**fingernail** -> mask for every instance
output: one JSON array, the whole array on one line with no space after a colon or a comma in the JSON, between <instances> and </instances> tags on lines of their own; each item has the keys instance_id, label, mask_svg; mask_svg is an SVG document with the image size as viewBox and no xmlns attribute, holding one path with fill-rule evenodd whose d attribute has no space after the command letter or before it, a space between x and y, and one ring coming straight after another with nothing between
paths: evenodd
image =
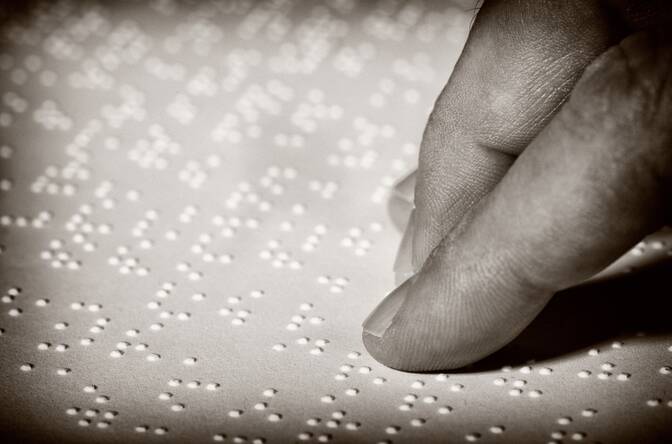
<instances>
[{"instance_id":1,"label":"fingernail","mask_svg":"<svg viewBox=\"0 0 672 444\"><path fill-rule=\"evenodd\" d=\"M392 324L393 319L407 297L408 290L411 284L415 279L413 276L386 296L364 321L362 325L365 332L380 338L388 329Z\"/></svg>"},{"instance_id":2,"label":"fingernail","mask_svg":"<svg viewBox=\"0 0 672 444\"><path fill-rule=\"evenodd\" d=\"M415 208L410 213L406 227L396 255L393 268L395 275L396 285L399 285L415 273L412 261L412 247L416 224L415 221Z\"/></svg>"},{"instance_id":3,"label":"fingernail","mask_svg":"<svg viewBox=\"0 0 672 444\"><path fill-rule=\"evenodd\" d=\"M395 195L404 200L410 203L414 202L414 195L416 180L416 176L417 170L414 170L394 185L394 191Z\"/></svg>"},{"instance_id":4,"label":"fingernail","mask_svg":"<svg viewBox=\"0 0 672 444\"><path fill-rule=\"evenodd\" d=\"M391 195L388 201L388 213L391 221L397 230L401 233L403 233L407 225L413 207L413 203L402 199L395 195Z\"/></svg>"}]
</instances>

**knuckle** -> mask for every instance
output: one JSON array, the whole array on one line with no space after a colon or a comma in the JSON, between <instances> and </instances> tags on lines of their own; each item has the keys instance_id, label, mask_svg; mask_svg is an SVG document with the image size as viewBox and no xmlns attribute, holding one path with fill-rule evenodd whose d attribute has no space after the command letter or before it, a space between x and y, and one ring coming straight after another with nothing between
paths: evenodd
<instances>
[{"instance_id":1,"label":"knuckle","mask_svg":"<svg viewBox=\"0 0 672 444\"><path fill-rule=\"evenodd\" d=\"M620 164L638 165L649 177L665 179L672 170L672 127L669 120L672 115L672 39L665 33L651 31L632 35L607 51L588 67L569 99L562 120L563 126L581 140L593 140L597 137L604 142L585 145L599 152L605 161Z\"/></svg>"},{"instance_id":2,"label":"knuckle","mask_svg":"<svg viewBox=\"0 0 672 444\"><path fill-rule=\"evenodd\" d=\"M627 124L635 128L666 123L661 120L663 110L670 112L670 103L672 96L672 82L670 76L672 69L672 46L669 38L648 32L639 33L627 38L601 55L587 68L569 100L569 107L592 124L598 123Z\"/></svg>"}]
</instances>

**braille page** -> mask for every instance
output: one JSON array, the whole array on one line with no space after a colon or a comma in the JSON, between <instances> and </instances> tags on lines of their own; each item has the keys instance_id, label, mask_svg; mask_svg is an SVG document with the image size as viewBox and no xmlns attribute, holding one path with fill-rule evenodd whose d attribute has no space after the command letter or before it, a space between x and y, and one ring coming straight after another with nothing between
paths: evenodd
<instances>
[{"instance_id":1,"label":"braille page","mask_svg":"<svg viewBox=\"0 0 672 444\"><path fill-rule=\"evenodd\" d=\"M327 442L341 443L512 442L642 442L669 439L672 420L672 343L668 270L653 269L643 285L629 275L615 284L606 281L559 295L519 340L489 360L456 373L407 374L381 366L368 355L361 342L361 321L394 286L392 267L400 235L387 214L387 201L392 184L415 167L421 135L432 104L448 78L461 49L473 16L473 2L234 0L218 2L133 1L85 2L56 0L27 6L6 4L0 38L0 422L2 442L161 443L209 442L250 443ZM624 260L668 255L670 238L666 233L638 245Z\"/></svg>"}]
</instances>

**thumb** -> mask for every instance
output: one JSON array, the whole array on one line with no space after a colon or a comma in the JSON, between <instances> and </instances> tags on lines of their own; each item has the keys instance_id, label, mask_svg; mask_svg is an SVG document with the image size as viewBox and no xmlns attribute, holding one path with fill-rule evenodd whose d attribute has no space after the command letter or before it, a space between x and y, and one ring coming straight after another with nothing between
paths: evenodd
<instances>
[{"instance_id":1,"label":"thumb","mask_svg":"<svg viewBox=\"0 0 672 444\"><path fill-rule=\"evenodd\" d=\"M672 131L668 120L672 112L672 46L668 38L658 34L642 33L630 37L598 58L586 71L560 112L520 156L496 188L472 210L432 253L419 272L390 294L364 322L363 342L373 357L387 365L401 370L424 371L457 368L473 362L499 349L518 335L543 308L555 292L580 282L598 272L663 223L669 208L664 202L672 186Z\"/></svg>"}]
</instances>

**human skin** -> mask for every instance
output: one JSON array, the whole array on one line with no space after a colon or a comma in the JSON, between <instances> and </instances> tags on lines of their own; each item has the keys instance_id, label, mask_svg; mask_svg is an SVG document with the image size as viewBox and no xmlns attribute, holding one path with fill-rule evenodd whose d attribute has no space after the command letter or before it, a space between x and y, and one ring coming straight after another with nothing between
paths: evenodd
<instances>
[{"instance_id":1,"label":"human skin","mask_svg":"<svg viewBox=\"0 0 672 444\"><path fill-rule=\"evenodd\" d=\"M414 206L396 262L396 273L408 279L382 301L363 324L363 342L373 357L385 365L405 371L451 370L474 362L505 346L529 324L557 292L581 282L600 271L643 238L669 221L672 184L672 32L665 28L672 24L672 9L664 1L598 0L487 0L478 13L462 53L449 80L435 104L423 135L414 190Z\"/></svg>"}]
</instances>

